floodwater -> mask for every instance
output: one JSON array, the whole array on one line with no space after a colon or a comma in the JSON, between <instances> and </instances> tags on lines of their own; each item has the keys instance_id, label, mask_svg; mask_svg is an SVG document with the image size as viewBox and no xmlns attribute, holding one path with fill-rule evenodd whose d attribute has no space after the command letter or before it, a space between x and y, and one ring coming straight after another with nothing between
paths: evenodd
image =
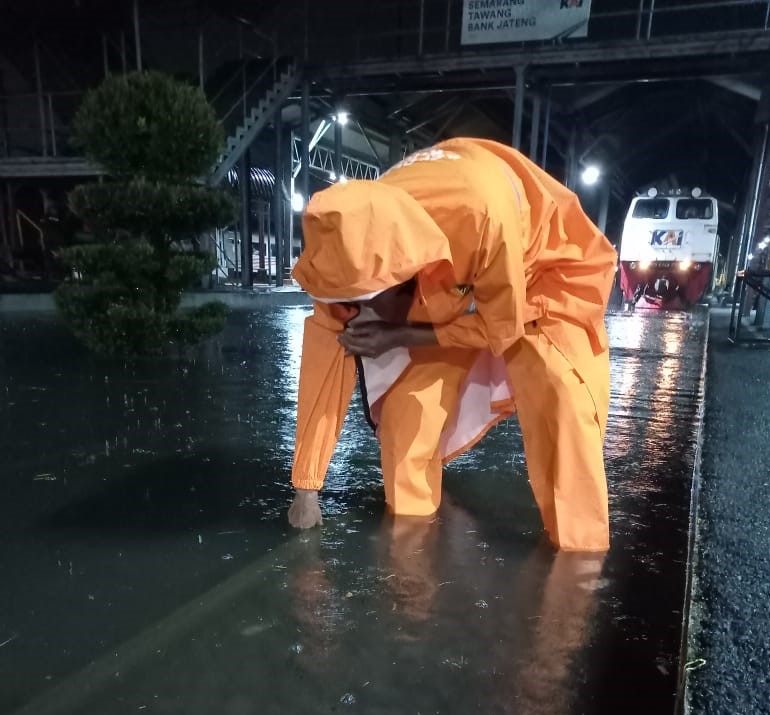
<instances>
[{"instance_id":1,"label":"floodwater","mask_svg":"<svg viewBox=\"0 0 770 715\"><path fill-rule=\"evenodd\" d=\"M690 496L700 414L707 317L706 313L611 314L607 319L612 349L612 401L606 448L613 544L607 556L555 553L545 544L527 481L521 439L515 418L495 428L479 446L447 468L444 503L434 520L395 519L384 514L376 444L356 402L351 409L323 491L324 527L300 533L286 527L295 404L304 307L278 307L252 313L232 313L224 334L191 351L133 363L95 358L77 345L54 319L37 316L0 317L0 445L3 454L0 487L0 714L198 713L232 715L294 713L413 713L559 715L673 712L677 687L688 547Z\"/></svg>"}]
</instances>

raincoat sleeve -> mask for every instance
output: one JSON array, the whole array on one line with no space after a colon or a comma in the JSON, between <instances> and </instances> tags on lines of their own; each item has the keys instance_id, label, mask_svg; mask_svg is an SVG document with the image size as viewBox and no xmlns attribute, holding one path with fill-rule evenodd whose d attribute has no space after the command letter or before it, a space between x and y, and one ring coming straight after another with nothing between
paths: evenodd
<instances>
[{"instance_id":1,"label":"raincoat sleeve","mask_svg":"<svg viewBox=\"0 0 770 715\"><path fill-rule=\"evenodd\" d=\"M343 327L342 323L332 315L328 306L320 303L314 303L314 314L306 319L305 323L299 381L295 447L292 471L292 483L296 488L317 490L321 488L345 417L355 384L356 374L354 357L344 355L344 350L337 340L337 336Z\"/></svg>"},{"instance_id":2,"label":"raincoat sleeve","mask_svg":"<svg viewBox=\"0 0 770 715\"><path fill-rule=\"evenodd\" d=\"M526 287L523 264L522 238L516 234L522 230L522 221L515 216L507 226L487 220L481 245L477 270L472 286L474 309L445 324L433 325L438 344L448 347L462 347L478 349L490 349L494 355L501 355L524 334L524 318L526 295Z\"/></svg>"}]
</instances>

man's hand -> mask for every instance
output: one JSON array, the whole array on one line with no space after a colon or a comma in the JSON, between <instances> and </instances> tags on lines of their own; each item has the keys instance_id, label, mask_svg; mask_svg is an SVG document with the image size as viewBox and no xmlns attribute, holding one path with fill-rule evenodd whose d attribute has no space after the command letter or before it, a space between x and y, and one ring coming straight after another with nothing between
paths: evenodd
<instances>
[{"instance_id":1,"label":"man's hand","mask_svg":"<svg viewBox=\"0 0 770 715\"><path fill-rule=\"evenodd\" d=\"M376 357L393 348L406 344L406 326L392 324L380 321L357 324L351 324L338 336L338 340L349 354L372 358Z\"/></svg>"},{"instance_id":2,"label":"man's hand","mask_svg":"<svg viewBox=\"0 0 770 715\"><path fill-rule=\"evenodd\" d=\"M437 345L437 339L432 326L428 324L420 324L398 325L381 321L366 322L358 324L352 320L343 332L337 338L348 354L358 355L371 358L376 357L395 347L408 347L422 345Z\"/></svg>"},{"instance_id":3,"label":"man's hand","mask_svg":"<svg viewBox=\"0 0 770 715\"><path fill-rule=\"evenodd\" d=\"M295 496L288 512L288 518L290 525L296 528L303 529L311 528L322 523L322 519L317 490L296 489Z\"/></svg>"}]
</instances>

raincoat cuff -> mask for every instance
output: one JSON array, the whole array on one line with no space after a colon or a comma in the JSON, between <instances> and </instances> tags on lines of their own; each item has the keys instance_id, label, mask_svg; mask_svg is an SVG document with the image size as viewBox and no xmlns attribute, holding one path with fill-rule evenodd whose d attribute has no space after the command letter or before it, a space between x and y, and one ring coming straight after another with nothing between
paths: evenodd
<instances>
[{"instance_id":1,"label":"raincoat cuff","mask_svg":"<svg viewBox=\"0 0 770 715\"><path fill-rule=\"evenodd\" d=\"M300 489L312 490L319 491L323 486L323 481L321 481L310 479L292 478L292 484L295 488Z\"/></svg>"}]
</instances>

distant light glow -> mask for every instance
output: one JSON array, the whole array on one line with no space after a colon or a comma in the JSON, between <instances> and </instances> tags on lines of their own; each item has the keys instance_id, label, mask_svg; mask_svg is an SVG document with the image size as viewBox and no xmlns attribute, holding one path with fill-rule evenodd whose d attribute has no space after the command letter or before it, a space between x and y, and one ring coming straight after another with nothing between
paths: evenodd
<instances>
[{"instance_id":1,"label":"distant light glow","mask_svg":"<svg viewBox=\"0 0 770 715\"><path fill-rule=\"evenodd\" d=\"M338 183L344 184L347 183L348 179L343 173L342 175L340 175Z\"/></svg>"},{"instance_id":2,"label":"distant light glow","mask_svg":"<svg viewBox=\"0 0 770 715\"><path fill-rule=\"evenodd\" d=\"M598 167L594 165L588 165L583 171L581 175L581 179L585 185L592 185L596 184L600 177L601 173Z\"/></svg>"},{"instance_id":3,"label":"distant light glow","mask_svg":"<svg viewBox=\"0 0 770 715\"><path fill-rule=\"evenodd\" d=\"M299 193L296 192L292 194L291 201L291 206L293 211L297 213L302 212L304 205L305 201L303 196Z\"/></svg>"},{"instance_id":4,"label":"distant light glow","mask_svg":"<svg viewBox=\"0 0 770 715\"><path fill-rule=\"evenodd\" d=\"M651 263L649 260L643 260L639 262L639 266L640 270L646 270L650 267Z\"/></svg>"},{"instance_id":5,"label":"distant light glow","mask_svg":"<svg viewBox=\"0 0 770 715\"><path fill-rule=\"evenodd\" d=\"M341 110L334 115L334 119L341 125L339 126L344 126L348 123L349 119L349 112Z\"/></svg>"},{"instance_id":6,"label":"distant light glow","mask_svg":"<svg viewBox=\"0 0 770 715\"><path fill-rule=\"evenodd\" d=\"M692 264L691 260L686 259L681 261L680 261L678 266L680 271L688 271Z\"/></svg>"}]
</instances>

